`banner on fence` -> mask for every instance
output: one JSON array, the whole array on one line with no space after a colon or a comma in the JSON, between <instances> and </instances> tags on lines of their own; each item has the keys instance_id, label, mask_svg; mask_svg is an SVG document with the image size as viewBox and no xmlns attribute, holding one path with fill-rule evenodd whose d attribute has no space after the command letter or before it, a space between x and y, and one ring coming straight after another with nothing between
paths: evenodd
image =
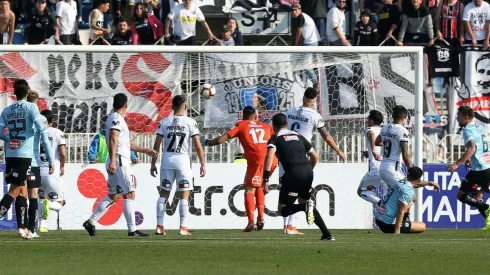
<instances>
[{"instance_id":1,"label":"banner on fence","mask_svg":"<svg viewBox=\"0 0 490 275\"><path fill-rule=\"evenodd\" d=\"M182 74L183 62L176 62L184 59L181 54L168 54L152 53L148 54L98 53L7 53L0 56L0 64L2 71L0 78L0 94L5 94L0 103L0 110L15 100L12 86L14 81L19 78L27 79L31 89L39 92L41 99L39 104L41 109L50 108L59 119L55 126L67 133L95 133L103 127L104 117L112 110L112 98L117 93L125 93L129 98L128 113L127 118L129 127L135 132L155 132L160 120L171 113L171 95L180 90L180 81Z\"/></svg>"},{"instance_id":2,"label":"banner on fence","mask_svg":"<svg viewBox=\"0 0 490 275\"><path fill-rule=\"evenodd\" d=\"M196 177L194 191L189 202L189 214L187 218L189 227L193 229L243 229L247 222L244 204L244 192L241 186L246 169L246 164L207 164L207 176L202 178ZM317 207L328 224L329 228L350 228L354 229L371 228L372 224L372 207L362 199L356 199L357 184L367 168L365 164L347 164L350 173L345 173L346 164L319 164L315 169L314 193L316 198ZM61 178L64 185L64 194L67 203L60 213L60 227L64 229L73 229L80 230L84 221L88 219L100 200L107 195L107 188L105 166L101 164L90 165L84 168L82 164L66 164L65 169L65 175ZM140 228L153 230L156 226L156 203L159 196L157 189L159 178L154 178L149 174L150 164L137 164L132 167L137 183L136 194L136 219ZM283 229L283 219L277 214L278 190L278 178L276 172L271 181L273 191L266 195L265 223L267 229ZM102 229L127 229L121 200L108 211L100 221ZM175 229L179 228L178 201L172 193L167 204L165 227L169 229ZM0 229L9 229L16 228L15 216L12 210L0 221ZM300 228L314 228L307 226L305 216L300 214L297 224ZM51 215L48 221L50 229L56 229L56 215ZM193 168L196 176L199 171L198 165Z\"/></svg>"},{"instance_id":3,"label":"banner on fence","mask_svg":"<svg viewBox=\"0 0 490 275\"><path fill-rule=\"evenodd\" d=\"M465 72L461 80L455 78L450 82L451 84L448 91L449 97L449 108L451 121L450 128L450 132L454 133L459 130L459 126L456 121L456 116L458 107L463 106L470 106L475 112L475 122L485 126L488 133L490 130L490 52L486 51L479 51L467 50L464 52L465 68Z\"/></svg>"}]
</instances>

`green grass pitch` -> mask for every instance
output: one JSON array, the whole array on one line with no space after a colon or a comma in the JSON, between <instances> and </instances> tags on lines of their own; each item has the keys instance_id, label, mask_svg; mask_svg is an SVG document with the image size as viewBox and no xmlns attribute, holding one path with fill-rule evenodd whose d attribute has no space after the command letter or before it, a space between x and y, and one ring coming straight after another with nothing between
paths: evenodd
<instances>
[{"instance_id":1,"label":"green grass pitch","mask_svg":"<svg viewBox=\"0 0 490 275\"><path fill-rule=\"evenodd\" d=\"M130 238L125 231L98 230L96 237L89 237L85 231L53 231L43 234L42 238L28 241L20 239L14 231L0 231L0 274L33 274L37 275L72 274L270 274L443 274L490 274L487 254L490 250L490 232L473 230L431 230L419 235L385 235L375 230L332 230L337 240L333 242L318 241L321 233L317 230L305 230L305 236L291 236L283 235L281 230L265 230L257 232L243 233L239 230L196 230L192 236L178 236L176 231L167 231L166 237L152 235L147 238Z\"/></svg>"}]
</instances>

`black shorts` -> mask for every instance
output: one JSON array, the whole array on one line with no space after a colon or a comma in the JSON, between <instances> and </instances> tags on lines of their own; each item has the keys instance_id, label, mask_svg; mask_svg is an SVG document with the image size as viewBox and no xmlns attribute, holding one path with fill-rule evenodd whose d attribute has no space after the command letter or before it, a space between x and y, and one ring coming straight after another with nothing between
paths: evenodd
<instances>
[{"instance_id":1,"label":"black shorts","mask_svg":"<svg viewBox=\"0 0 490 275\"><path fill-rule=\"evenodd\" d=\"M28 188L32 189L33 188L40 188L42 184L41 183L40 167L31 167L31 172L28 178L27 184Z\"/></svg>"},{"instance_id":2,"label":"black shorts","mask_svg":"<svg viewBox=\"0 0 490 275\"><path fill-rule=\"evenodd\" d=\"M383 233L388 233L393 234L395 231L395 224L387 224L381 221L376 219L375 221L379 228ZM399 233L406 234L410 233L411 226L411 222L408 220L403 220L401 228Z\"/></svg>"},{"instance_id":3,"label":"black shorts","mask_svg":"<svg viewBox=\"0 0 490 275\"><path fill-rule=\"evenodd\" d=\"M310 191L312 186L313 178L313 170L309 164L304 165L302 164L294 168L289 170L291 171L286 171L284 175L281 178L282 183L279 195L279 204L292 204L299 198L306 200L310 199Z\"/></svg>"},{"instance_id":4,"label":"black shorts","mask_svg":"<svg viewBox=\"0 0 490 275\"><path fill-rule=\"evenodd\" d=\"M7 184L13 184L19 186L24 186L28 176L31 172L31 158L18 158L6 157L6 175L5 177Z\"/></svg>"},{"instance_id":5,"label":"black shorts","mask_svg":"<svg viewBox=\"0 0 490 275\"><path fill-rule=\"evenodd\" d=\"M466 176L463 180L460 186L460 190L466 193L489 192L490 176L490 169L485 169L487 170L479 171L475 171L471 170Z\"/></svg>"}]
</instances>

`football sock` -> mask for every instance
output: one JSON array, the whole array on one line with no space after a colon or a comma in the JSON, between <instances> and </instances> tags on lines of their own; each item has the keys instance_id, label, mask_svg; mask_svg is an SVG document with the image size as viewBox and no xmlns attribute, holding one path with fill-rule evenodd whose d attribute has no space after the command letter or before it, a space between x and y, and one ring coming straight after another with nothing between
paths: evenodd
<instances>
[{"instance_id":1,"label":"football sock","mask_svg":"<svg viewBox=\"0 0 490 275\"><path fill-rule=\"evenodd\" d=\"M288 225L289 217L287 216L285 217L283 217L284 226L287 226Z\"/></svg>"},{"instance_id":2,"label":"football sock","mask_svg":"<svg viewBox=\"0 0 490 275\"><path fill-rule=\"evenodd\" d=\"M292 205L287 205L282 208L281 212L281 216L286 217L301 211L305 211L306 209L306 204L290 204Z\"/></svg>"},{"instance_id":3,"label":"football sock","mask_svg":"<svg viewBox=\"0 0 490 275\"><path fill-rule=\"evenodd\" d=\"M35 225L38 214L38 199L36 198L33 198L29 199L28 217L29 225L29 230L32 232L36 231L35 230Z\"/></svg>"},{"instance_id":4,"label":"football sock","mask_svg":"<svg viewBox=\"0 0 490 275\"><path fill-rule=\"evenodd\" d=\"M189 209L188 200L180 199L179 202L179 206L180 222L180 226L183 227L187 227L186 222L186 216L189 211Z\"/></svg>"},{"instance_id":5,"label":"football sock","mask_svg":"<svg viewBox=\"0 0 490 275\"><path fill-rule=\"evenodd\" d=\"M314 223L318 226L322 233L324 237L330 237L331 235L331 234L327 228L320 214L317 210L315 207L313 212L315 217Z\"/></svg>"},{"instance_id":6,"label":"football sock","mask_svg":"<svg viewBox=\"0 0 490 275\"><path fill-rule=\"evenodd\" d=\"M370 191L362 191L361 194L361 198L362 198L367 201L373 204L377 204L380 200L380 198L375 195L374 192Z\"/></svg>"},{"instance_id":7,"label":"football sock","mask_svg":"<svg viewBox=\"0 0 490 275\"><path fill-rule=\"evenodd\" d=\"M61 203L57 201L51 201L49 204L49 206L50 210L59 211L62 209L63 205L61 205Z\"/></svg>"},{"instance_id":8,"label":"football sock","mask_svg":"<svg viewBox=\"0 0 490 275\"><path fill-rule=\"evenodd\" d=\"M468 205L476 207L480 212L485 212L489 207L489 205L484 203L482 200L478 200L474 198L467 194L458 199L463 203L468 204Z\"/></svg>"},{"instance_id":9,"label":"football sock","mask_svg":"<svg viewBox=\"0 0 490 275\"><path fill-rule=\"evenodd\" d=\"M256 201L256 205L258 210L258 221L264 221L264 214L265 200L265 196L262 188L257 188L255 192Z\"/></svg>"},{"instance_id":10,"label":"football sock","mask_svg":"<svg viewBox=\"0 0 490 275\"><path fill-rule=\"evenodd\" d=\"M164 222L164 217L166 209L166 198L160 196L157 202L157 210L156 208L157 216L157 225L159 226L163 226Z\"/></svg>"},{"instance_id":11,"label":"football sock","mask_svg":"<svg viewBox=\"0 0 490 275\"><path fill-rule=\"evenodd\" d=\"M124 216L125 216L128 228L128 232L133 232L137 230L136 227L136 222L134 206L134 200L128 199L124 199Z\"/></svg>"},{"instance_id":12,"label":"football sock","mask_svg":"<svg viewBox=\"0 0 490 275\"><path fill-rule=\"evenodd\" d=\"M19 195L16 199L15 202L15 211L16 215L17 223L18 228L26 228L25 223L27 223L27 220L25 219L27 210L27 199L24 197Z\"/></svg>"},{"instance_id":13,"label":"football sock","mask_svg":"<svg viewBox=\"0 0 490 275\"><path fill-rule=\"evenodd\" d=\"M248 223L253 223L254 221L255 203L254 193L250 192L245 192L245 206L246 212L248 219Z\"/></svg>"},{"instance_id":14,"label":"football sock","mask_svg":"<svg viewBox=\"0 0 490 275\"><path fill-rule=\"evenodd\" d=\"M96 223L108 210L114 203L109 197L106 197L100 201L98 206L94 213L92 215L89 220L92 225L96 225Z\"/></svg>"},{"instance_id":15,"label":"football sock","mask_svg":"<svg viewBox=\"0 0 490 275\"><path fill-rule=\"evenodd\" d=\"M0 220L10 208L12 203L13 203L14 199L13 197L6 193L0 202Z\"/></svg>"},{"instance_id":16,"label":"football sock","mask_svg":"<svg viewBox=\"0 0 490 275\"><path fill-rule=\"evenodd\" d=\"M298 214L296 213L294 214L289 216L288 219L288 224L286 225L293 227L295 226L295 221L296 217Z\"/></svg>"}]
</instances>

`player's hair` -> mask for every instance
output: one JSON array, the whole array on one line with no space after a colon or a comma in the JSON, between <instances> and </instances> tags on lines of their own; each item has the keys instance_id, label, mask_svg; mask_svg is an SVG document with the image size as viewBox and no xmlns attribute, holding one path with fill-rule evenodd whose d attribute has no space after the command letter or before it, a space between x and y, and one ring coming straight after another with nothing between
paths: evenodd
<instances>
[{"instance_id":1,"label":"player's hair","mask_svg":"<svg viewBox=\"0 0 490 275\"><path fill-rule=\"evenodd\" d=\"M54 115L52 111L48 109L41 111L41 116L42 114L45 118L46 117L48 123L52 123L54 119Z\"/></svg>"},{"instance_id":2,"label":"player's hair","mask_svg":"<svg viewBox=\"0 0 490 275\"><path fill-rule=\"evenodd\" d=\"M402 119L406 117L408 113L407 109L404 106L400 105L396 105L393 109L393 111L392 116L395 121Z\"/></svg>"},{"instance_id":3,"label":"player's hair","mask_svg":"<svg viewBox=\"0 0 490 275\"><path fill-rule=\"evenodd\" d=\"M20 79L15 81L13 86L14 88L14 94L16 95L17 99L21 99L26 97L28 95L29 91L29 86L26 80L22 79Z\"/></svg>"},{"instance_id":4,"label":"player's hair","mask_svg":"<svg viewBox=\"0 0 490 275\"><path fill-rule=\"evenodd\" d=\"M408 169L407 178L410 181L418 180L422 177L423 173L422 169L416 166L414 166Z\"/></svg>"},{"instance_id":5,"label":"player's hair","mask_svg":"<svg viewBox=\"0 0 490 275\"><path fill-rule=\"evenodd\" d=\"M180 110L182 106L186 103L186 97L183 95L176 95L172 100L172 108L175 112L175 110Z\"/></svg>"},{"instance_id":6,"label":"player's hair","mask_svg":"<svg viewBox=\"0 0 490 275\"><path fill-rule=\"evenodd\" d=\"M368 119L371 120L373 120L376 125L381 125L379 124L383 123L383 116L381 112L377 110L371 110L369 113Z\"/></svg>"},{"instance_id":7,"label":"player's hair","mask_svg":"<svg viewBox=\"0 0 490 275\"><path fill-rule=\"evenodd\" d=\"M252 116L256 114L256 111L254 107L250 106L246 106L243 110L242 112L243 114L243 119L248 119L252 117Z\"/></svg>"},{"instance_id":8,"label":"player's hair","mask_svg":"<svg viewBox=\"0 0 490 275\"><path fill-rule=\"evenodd\" d=\"M111 2L108 0L99 0L98 6L101 5L107 4Z\"/></svg>"},{"instance_id":9,"label":"player's hair","mask_svg":"<svg viewBox=\"0 0 490 275\"><path fill-rule=\"evenodd\" d=\"M468 117L472 119L473 117L474 119L474 112L472 108L468 106L461 106L458 108L458 112L459 112L463 115Z\"/></svg>"},{"instance_id":10,"label":"player's hair","mask_svg":"<svg viewBox=\"0 0 490 275\"><path fill-rule=\"evenodd\" d=\"M286 115L282 113L277 113L279 114L274 115L272 119L272 123L274 127L278 128L282 128L286 126L287 124L287 119Z\"/></svg>"},{"instance_id":11,"label":"player's hair","mask_svg":"<svg viewBox=\"0 0 490 275\"><path fill-rule=\"evenodd\" d=\"M304 93L304 97L308 98L309 99L315 99L317 97L318 93L316 89L310 87L306 89Z\"/></svg>"},{"instance_id":12,"label":"player's hair","mask_svg":"<svg viewBox=\"0 0 490 275\"><path fill-rule=\"evenodd\" d=\"M123 93L119 93L114 96L113 106L114 110L117 110L122 108L126 105L128 100L126 95Z\"/></svg>"},{"instance_id":13,"label":"player's hair","mask_svg":"<svg viewBox=\"0 0 490 275\"><path fill-rule=\"evenodd\" d=\"M139 18L136 13L138 6L141 6L142 10L142 13L141 18L147 18L147 12L143 5L143 3L139 2L135 5L134 12L135 13L131 16L133 16L133 21L137 21Z\"/></svg>"},{"instance_id":14,"label":"player's hair","mask_svg":"<svg viewBox=\"0 0 490 275\"><path fill-rule=\"evenodd\" d=\"M36 91L30 90L27 96L27 101L33 103L39 99L39 95Z\"/></svg>"}]
</instances>

